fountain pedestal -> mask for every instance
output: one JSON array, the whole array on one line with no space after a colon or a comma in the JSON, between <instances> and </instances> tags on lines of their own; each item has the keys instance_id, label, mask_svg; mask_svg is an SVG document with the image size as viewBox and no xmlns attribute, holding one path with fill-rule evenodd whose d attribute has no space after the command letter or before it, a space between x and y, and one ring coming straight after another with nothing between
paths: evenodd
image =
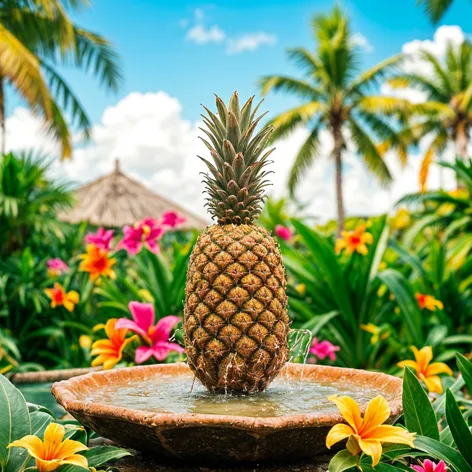
<instances>
[{"instance_id":1,"label":"fountain pedestal","mask_svg":"<svg viewBox=\"0 0 472 472\"><path fill-rule=\"evenodd\" d=\"M192 464L229 463L295 462L328 452L325 446L326 435L332 426L345 421L327 397L333 394L349 395L356 399L363 411L371 399L380 394L389 401L392 421L401 414L401 379L384 374L357 370L313 365L287 364L278 378L265 393L239 397L209 394L202 388L197 386L191 391L193 377L187 365L179 363L136 367L91 373L54 384L53 393L59 403L80 422L100 435L128 448L137 449L156 459L168 458Z\"/></svg>"}]
</instances>

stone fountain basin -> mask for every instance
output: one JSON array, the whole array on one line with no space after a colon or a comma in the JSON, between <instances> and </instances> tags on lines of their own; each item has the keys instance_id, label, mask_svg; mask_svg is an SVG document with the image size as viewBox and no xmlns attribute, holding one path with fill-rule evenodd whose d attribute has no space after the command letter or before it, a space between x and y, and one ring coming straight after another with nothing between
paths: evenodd
<instances>
[{"instance_id":1,"label":"stone fountain basin","mask_svg":"<svg viewBox=\"0 0 472 472\"><path fill-rule=\"evenodd\" d=\"M100 403L100 390L131 385L135 382L151 380L159 386L159 380L170 376L190 376L190 370L185 363L176 363L126 368L91 373L54 384L52 391L57 401L82 424L89 427L103 437L110 439L123 446L139 450L158 458L167 457L190 461L211 462L228 462L243 461L247 462L297 460L328 452L324 440L332 425L345 421L334 409L331 413L311 411L305 413L268 417L258 417L212 414L188 413L183 414L155 412ZM292 381L330 383L362 389L376 390L376 394L382 394L389 402L391 409L390 421L394 421L402 412L402 382L399 378L380 373L326 366L293 364L287 363L280 375L288 384ZM361 404L361 411L365 410L367 400ZM92 401L86 399L91 395L99 399Z\"/></svg>"}]
</instances>

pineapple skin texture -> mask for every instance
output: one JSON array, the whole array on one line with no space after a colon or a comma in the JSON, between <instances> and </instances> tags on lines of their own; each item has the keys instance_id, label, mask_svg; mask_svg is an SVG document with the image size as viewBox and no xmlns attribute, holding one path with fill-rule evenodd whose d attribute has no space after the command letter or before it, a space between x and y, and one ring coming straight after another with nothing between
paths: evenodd
<instances>
[{"instance_id":1,"label":"pineapple skin texture","mask_svg":"<svg viewBox=\"0 0 472 472\"><path fill-rule=\"evenodd\" d=\"M217 393L250 393L263 391L278 374L288 359L288 334L290 322L287 312L286 277L279 246L266 229L253 225L230 225L210 225L198 238L190 259L187 277L184 317L184 337L189 366L196 376L209 391Z\"/></svg>"}]
</instances>

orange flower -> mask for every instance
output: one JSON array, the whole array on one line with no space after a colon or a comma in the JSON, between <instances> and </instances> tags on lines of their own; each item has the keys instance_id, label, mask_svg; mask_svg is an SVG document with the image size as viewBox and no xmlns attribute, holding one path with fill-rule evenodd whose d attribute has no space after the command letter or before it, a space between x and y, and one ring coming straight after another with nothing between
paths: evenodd
<instances>
[{"instance_id":1,"label":"orange flower","mask_svg":"<svg viewBox=\"0 0 472 472\"><path fill-rule=\"evenodd\" d=\"M8 448L13 447L20 447L26 449L31 457L35 458L36 467L39 472L51 472L66 464L75 465L84 468L88 468L88 462L85 456L76 453L89 449L89 448L80 442L68 439L64 440L65 430L64 426L54 423L49 424L44 433L44 440L42 441L39 437L32 435L28 435L9 444Z\"/></svg>"},{"instance_id":2,"label":"orange flower","mask_svg":"<svg viewBox=\"0 0 472 472\"><path fill-rule=\"evenodd\" d=\"M86 253L79 256L82 261L79 267L79 271L89 272L91 280L95 280L101 276L107 276L113 279L116 277L115 272L110 268L116 263L116 259L108 257L108 252L104 249L91 244L86 246Z\"/></svg>"},{"instance_id":3,"label":"orange flower","mask_svg":"<svg viewBox=\"0 0 472 472\"><path fill-rule=\"evenodd\" d=\"M341 233L342 237L336 240L335 251L338 255L343 249L349 255L356 251L361 255L365 255L369 252L366 244L373 244L373 237L371 233L366 232L366 225L358 225L354 230L348 231L344 231Z\"/></svg>"},{"instance_id":4,"label":"orange flower","mask_svg":"<svg viewBox=\"0 0 472 472\"><path fill-rule=\"evenodd\" d=\"M74 311L75 306L79 301L79 295L76 291L72 291L66 292L63 286L59 283L55 283L54 288L50 288L43 290L51 300L50 307L55 308L58 306L63 306L70 312Z\"/></svg>"},{"instance_id":5,"label":"orange flower","mask_svg":"<svg viewBox=\"0 0 472 472\"><path fill-rule=\"evenodd\" d=\"M443 390L439 374L445 373L450 376L453 374L451 369L444 363L440 362L431 363L433 356L432 346L428 346L424 347L420 350L413 346L411 348L415 357L415 361L411 360L406 360L398 363L398 367L404 367L406 366L412 368L416 373L419 380L423 381L430 392L441 394Z\"/></svg>"},{"instance_id":6,"label":"orange flower","mask_svg":"<svg viewBox=\"0 0 472 472\"><path fill-rule=\"evenodd\" d=\"M92 366L102 365L105 370L113 368L117 363L121 361L123 352L127 345L137 337L135 336L125 339L129 329L115 329L117 319L113 318L108 320L105 326L101 325L96 326L94 330L104 328L108 339L99 340L93 343L91 354L93 356L99 356L92 361Z\"/></svg>"},{"instance_id":7,"label":"orange flower","mask_svg":"<svg viewBox=\"0 0 472 472\"><path fill-rule=\"evenodd\" d=\"M443 303L439 300L435 299L434 296L417 292L415 295L417 301L420 308L421 309L427 309L431 311L436 311L434 310L438 309L442 310L444 306L443 307Z\"/></svg>"},{"instance_id":8,"label":"orange flower","mask_svg":"<svg viewBox=\"0 0 472 472\"><path fill-rule=\"evenodd\" d=\"M359 407L355 400L346 396L333 396L328 398L336 404L341 414L348 424L338 424L332 427L327 436L326 441L326 445L329 449L336 443L347 438L347 449L354 455L358 455L361 451L372 457L372 466L375 467L379 462L382 452L382 443L407 444L412 448L415 435L407 431L402 428L383 424L390 417L390 408L388 403L382 396L378 396L370 401L362 418Z\"/></svg>"}]
</instances>

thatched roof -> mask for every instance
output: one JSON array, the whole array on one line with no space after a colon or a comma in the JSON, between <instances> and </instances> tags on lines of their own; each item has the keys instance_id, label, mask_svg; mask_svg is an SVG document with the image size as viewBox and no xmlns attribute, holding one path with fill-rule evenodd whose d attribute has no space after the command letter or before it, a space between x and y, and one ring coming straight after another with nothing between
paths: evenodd
<instances>
[{"instance_id":1,"label":"thatched roof","mask_svg":"<svg viewBox=\"0 0 472 472\"><path fill-rule=\"evenodd\" d=\"M160 218L165 211L173 210L186 217L187 222L182 226L186 228L205 228L209 222L189 212L175 203L153 192L141 183L127 176L121 172L118 159L113 172L79 188L74 191L77 202L73 208L58 215L61 220L71 223L87 222L92 225L110 227L120 227L124 225L131 225L145 217Z\"/></svg>"}]
</instances>

